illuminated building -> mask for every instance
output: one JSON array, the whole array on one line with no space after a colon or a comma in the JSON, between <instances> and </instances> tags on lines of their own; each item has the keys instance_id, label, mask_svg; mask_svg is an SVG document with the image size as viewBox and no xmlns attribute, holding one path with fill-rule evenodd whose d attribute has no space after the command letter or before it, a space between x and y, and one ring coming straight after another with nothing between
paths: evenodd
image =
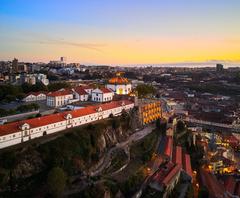
<instances>
[{"instance_id":1,"label":"illuminated building","mask_svg":"<svg viewBox=\"0 0 240 198\"><path fill-rule=\"evenodd\" d=\"M152 100L139 100L138 102L140 117L140 119L143 125L148 124L152 122L158 120L156 119L161 118L161 105L160 101Z\"/></svg>"},{"instance_id":2,"label":"illuminated building","mask_svg":"<svg viewBox=\"0 0 240 198\"><path fill-rule=\"evenodd\" d=\"M126 95L130 93L131 93L132 89L132 85L130 81L126 78L122 77L122 73L118 72L115 77L114 77L110 79L109 80L106 86L106 88L110 89L111 90L116 94L121 95Z\"/></svg>"}]
</instances>

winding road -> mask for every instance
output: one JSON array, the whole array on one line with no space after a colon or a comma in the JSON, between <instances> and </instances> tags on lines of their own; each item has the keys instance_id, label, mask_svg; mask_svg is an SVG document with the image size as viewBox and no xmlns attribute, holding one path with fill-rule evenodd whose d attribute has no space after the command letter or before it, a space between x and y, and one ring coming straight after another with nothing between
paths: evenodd
<instances>
[{"instance_id":1,"label":"winding road","mask_svg":"<svg viewBox=\"0 0 240 198\"><path fill-rule=\"evenodd\" d=\"M117 150L118 149L124 149L129 146L133 143L138 141L146 136L152 132L152 131L155 127L152 125L149 126L143 129L136 132L130 136L129 137L126 141L116 144L116 146L110 149L106 154L102 164L99 166L93 171L88 175L93 176L97 176L101 174L104 169L108 167L111 163L111 159L113 152Z\"/></svg>"}]
</instances>

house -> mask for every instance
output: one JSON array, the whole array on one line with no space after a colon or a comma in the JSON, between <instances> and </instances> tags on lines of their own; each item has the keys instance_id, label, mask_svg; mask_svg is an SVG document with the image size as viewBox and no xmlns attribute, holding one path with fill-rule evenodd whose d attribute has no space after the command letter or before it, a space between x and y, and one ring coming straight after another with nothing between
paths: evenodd
<instances>
[{"instance_id":1,"label":"house","mask_svg":"<svg viewBox=\"0 0 240 198\"><path fill-rule=\"evenodd\" d=\"M201 168L199 172L200 184L200 186L203 186L207 188L209 193L209 197L212 198L225 198L229 197L227 193L223 184L217 179L215 175L208 172L202 168Z\"/></svg>"},{"instance_id":2,"label":"house","mask_svg":"<svg viewBox=\"0 0 240 198\"><path fill-rule=\"evenodd\" d=\"M150 187L158 191L164 192L162 197L167 198L178 182L180 177L181 170L181 166L177 164L175 164L170 161L171 162L165 162L164 164L160 165L160 167L156 174L154 176L152 180L149 185L150 185Z\"/></svg>"},{"instance_id":3,"label":"house","mask_svg":"<svg viewBox=\"0 0 240 198\"><path fill-rule=\"evenodd\" d=\"M88 101L89 97L89 93L86 91L85 90L83 87L79 86L77 88L76 86L73 90L74 98L79 100L80 101Z\"/></svg>"},{"instance_id":4,"label":"house","mask_svg":"<svg viewBox=\"0 0 240 198\"><path fill-rule=\"evenodd\" d=\"M90 96L92 92L93 91L93 87L92 87L88 85L83 85L85 86L81 86Z\"/></svg>"},{"instance_id":5,"label":"house","mask_svg":"<svg viewBox=\"0 0 240 198\"><path fill-rule=\"evenodd\" d=\"M52 92L51 91L48 95L47 93L47 106L54 107L58 107L69 104L71 103L74 97L73 96L73 91L68 89L64 90L63 90Z\"/></svg>"},{"instance_id":6,"label":"house","mask_svg":"<svg viewBox=\"0 0 240 198\"><path fill-rule=\"evenodd\" d=\"M29 93L28 93L22 101L26 102L30 102L37 101L46 100L46 93L44 92L31 92Z\"/></svg>"},{"instance_id":7,"label":"house","mask_svg":"<svg viewBox=\"0 0 240 198\"><path fill-rule=\"evenodd\" d=\"M114 93L110 90L106 88L96 88L98 89L94 89L92 92L92 101L99 102L107 102L112 100L113 98Z\"/></svg>"}]
</instances>

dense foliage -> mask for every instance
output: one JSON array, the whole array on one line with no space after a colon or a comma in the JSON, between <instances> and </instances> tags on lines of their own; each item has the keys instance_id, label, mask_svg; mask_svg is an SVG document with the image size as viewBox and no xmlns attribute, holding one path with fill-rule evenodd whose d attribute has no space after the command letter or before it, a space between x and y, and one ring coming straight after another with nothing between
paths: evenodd
<instances>
[{"instance_id":1,"label":"dense foliage","mask_svg":"<svg viewBox=\"0 0 240 198\"><path fill-rule=\"evenodd\" d=\"M68 83L64 82L62 82L52 83L47 86L39 82L34 85L32 85L28 83L24 83L20 86L21 85L9 85L11 84L4 85L0 85L0 102L8 102L15 101L16 99L20 100L24 98L26 94L31 93L29 92L48 91L56 91L62 88L69 88L70 86Z\"/></svg>"},{"instance_id":2,"label":"dense foliage","mask_svg":"<svg viewBox=\"0 0 240 198\"><path fill-rule=\"evenodd\" d=\"M66 184L66 179L67 179L65 174L63 170L64 169L62 169L58 167L54 167L56 168L51 169L48 175L47 182L48 187L49 191L54 197L58 197L61 196L65 188Z\"/></svg>"},{"instance_id":3,"label":"dense foliage","mask_svg":"<svg viewBox=\"0 0 240 198\"><path fill-rule=\"evenodd\" d=\"M143 98L151 95L154 95L156 92L155 88L151 85L145 84L141 84L136 87L136 88L139 98Z\"/></svg>"},{"instance_id":4,"label":"dense foliage","mask_svg":"<svg viewBox=\"0 0 240 198\"><path fill-rule=\"evenodd\" d=\"M35 103L30 103L32 104L21 105L14 109L10 109L8 110L0 108L0 115L1 117L5 116L12 115L20 113L31 112L29 111L37 110L39 109L39 105Z\"/></svg>"}]
</instances>

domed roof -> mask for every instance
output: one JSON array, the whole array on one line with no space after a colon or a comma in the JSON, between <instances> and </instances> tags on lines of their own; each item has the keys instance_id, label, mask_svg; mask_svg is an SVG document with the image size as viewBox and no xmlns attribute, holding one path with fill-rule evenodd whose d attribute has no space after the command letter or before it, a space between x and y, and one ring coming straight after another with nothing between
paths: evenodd
<instances>
[{"instance_id":1,"label":"domed roof","mask_svg":"<svg viewBox=\"0 0 240 198\"><path fill-rule=\"evenodd\" d=\"M111 84L128 84L129 82L130 81L126 78L122 77L120 72L118 73L116 73L116 77L114 77L108 80L110 81L107 81Z\"/></svg>"}]
</instances>

